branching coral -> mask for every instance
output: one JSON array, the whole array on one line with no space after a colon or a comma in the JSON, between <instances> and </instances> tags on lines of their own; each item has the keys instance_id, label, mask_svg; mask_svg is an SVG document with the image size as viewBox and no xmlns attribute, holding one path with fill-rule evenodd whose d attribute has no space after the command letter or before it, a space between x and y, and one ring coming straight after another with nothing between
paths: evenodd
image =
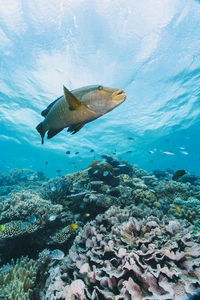
<instances>
[{"instance_id":1,"label":"branching coral","mask_svg":"<svg viewBox=\"0 0 200 300\"><path fill-rule=\"evenodd\" d=\"M32 299L33 291L35 284L37 272L37 262L27 257L22 257L24 258L18 259L15 264L13 260L10 265L4 266L0 269L0 297L4 297L9 300L28 300Z\"/></svg>"}]
</instances>

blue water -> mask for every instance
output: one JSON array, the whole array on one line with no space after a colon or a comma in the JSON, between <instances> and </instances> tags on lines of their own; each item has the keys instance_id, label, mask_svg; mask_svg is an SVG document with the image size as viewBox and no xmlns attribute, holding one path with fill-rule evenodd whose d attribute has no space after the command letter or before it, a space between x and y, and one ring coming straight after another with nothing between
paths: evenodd
<instances>
[{"instance_id":1,"label":"blue water","mask_svg":"<svg viewBox=\"0 0 200 300\"><path fill-rule=\"evenodd\" d=\"M200 37L199 33L200 11L200 1L170 0L155 1L151 0L131 1L80 1L50 1L2 0L0 15L0 123L0 171L7 171L13 168L28 168L44 171L47 176L55 176L57 168L62 170L62 175L85 167L102 153L115 155L149 171L154 169L181 168L193 173L200 174L199 134L200 112L199 98L200 92ZM51 102L61 95L63 84L72 89L91 84L96 84L125 89L127 96L126 101L110 113L87 125L73 137L65 130L41 146L41 139L34 127L42 120L40 112ZM162 152L173 152L175 155L167 155ZM65 154L69 149L70 155ZM127 139L131 137L135 140Z\"/></svg>"}]
</instances>

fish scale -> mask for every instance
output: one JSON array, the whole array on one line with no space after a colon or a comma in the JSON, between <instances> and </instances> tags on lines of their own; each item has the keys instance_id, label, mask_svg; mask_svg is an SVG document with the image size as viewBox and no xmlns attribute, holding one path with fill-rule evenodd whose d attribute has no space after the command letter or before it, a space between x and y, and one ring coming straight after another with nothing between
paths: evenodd
<instances>
[{"instance_id":1,"label":"fish scale","mask_svg":"<svg viewBox=\"0 0 200 300\"><path fill-rule=\"evenodd\" d=\"M126 97L123 90L119 89L114 89L97 85L95 86L90 86L79 88L78 90L74 90L70 92L66 87L63 87L64 91L64 95L53 101L46 109L42 111L41 115L46 118L42 122L37 125L36 129L41 136L42 140L42 145L44 142L44 136L47 131L47 138L50 139L61 131L65 128L68 128L68 131L74 134L80 130L84 125L98 118L107 113L125 101Z\"/></svg>"}]
</instances>

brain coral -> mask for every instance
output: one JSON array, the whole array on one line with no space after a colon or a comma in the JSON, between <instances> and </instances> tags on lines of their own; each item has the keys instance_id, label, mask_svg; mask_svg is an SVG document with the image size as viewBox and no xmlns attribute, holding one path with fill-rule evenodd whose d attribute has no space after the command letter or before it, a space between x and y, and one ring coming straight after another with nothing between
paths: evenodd
<instances>
[{"instance_id":1,"label":"brain coral","mask_svg":"<svg viewBox=\"0 0 200 300\"><path fill-rule=\"evenodd\" d=\"M0 297L6 297L2 299L15 300L28 300L32 299L33 289L35 285L37 270L37 263L33 260L27 257L23 257L17 260L15 264L13 260L10 265L6 265L0 268Z\"/></svg>"},{"instance_id":2,"label":"brain coral","mask_svg":"<svg viewBox=\"0 0 200 300\"><path fill-rule=\"evenodd\" d=\"M192 235L192 226L186 221L169 220L165 218L161 221L154 217L148 217L145 219L138 219L134 218L134 205L122 210L111 207L106 213L97 216L95 220L88 223L76 238L67 258L58 265L50 268L46 288L40 299L113 299L118 300L127 299L142 300L156 299L181 300L190 295L200 287L200 246L196 239Z\"/></svg>"}]
</instances>

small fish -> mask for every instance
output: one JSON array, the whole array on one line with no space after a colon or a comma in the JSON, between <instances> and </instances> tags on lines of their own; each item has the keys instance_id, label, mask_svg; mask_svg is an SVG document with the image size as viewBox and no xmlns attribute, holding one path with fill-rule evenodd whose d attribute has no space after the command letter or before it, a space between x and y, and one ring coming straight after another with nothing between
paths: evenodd
<instances>
[{"instance_id":1,"label":"small fish","mask_svg":"<svg viewBox=\"0 0 200 300\"><path fill-rule=\"evenodd\" d=\"M180 150L184 150L186 148L184 147L179 147Z\"/></svg>"},{"instance_id":2,"label":"small fish","mask_svg":"<svg viewBox=\"0 0 200 300\"><path fill-rule=\"evenodd\" d=\"M91 149L90 152L94 152L94 149Z\"/></svg>"},{"instance_id":3,"label":"small fish","mask_svg":"<svg viewBox=\"0 0 200 300\"><path fill-rule=\"evenodd\" d=\"M57 169L59 170L56 170L57 173L61 173L61 170Z\"/></svg>"},{"instance_id":4,"label":"small fish","mask_svg":"<svg viewBox=\"0 0 200 300\"><path fill-rule=\"evenodd\" d=\"M68 132L74 134L80 130L84 125L102 116L110 111L125 101L126 97L125 92L121 89L115 89L104 87L100 85L93 85L84 87L71 91L69 91L64 85L63 87L64 95L60 97L51 103L46 109L41 112L41 115L45 118L42 122L37 125L36 129L39 133L42 140L42 145L44 142L44 138L46 131L48 140L60 132L65 128L68 128Z\"/></svg>"},{"instance_id":5,"label":"small fish","mask_svg":"<svg viewBox=\"0 0 200 300\"><path fill-rule=\"evenodd\" d=\"M79 153L79 151L75 152L75 155L78 155Z\"/></svg>"},{"instance_id":6,"label":"small fish","mask_svg":"<svg viewBox=\"0 0 200 300\"><path fill-rule=\"evenodd\" d=\"M7 198L12 198L12 195L6 195Z\"/></svg>"},{"instance_id":7,"label":"small fish","mask_svg":"<svg viewBox=\"0 0 200 300\"><path fill-rule=\"evenodd\" d=\"M26 174L22 174L18 177L21 179L27 178L28 175Z\"/></svg>"},{"instance_id":8,"label":"small fish","mask_svg":"<svg viewBox=\"0 0 200 300\"><path fill-rule=\"evenodd\" d=\"M51 188L52 193L53 192L56 191L56 187L54 186L52 187Z\"/></svg>"},{"instance_id":9,"label":"small fish","mask_svg":"<svg viewBox=\"0 0 200 300\"><path fill-rule=\"evenodd\" d=\"M9 270L13 268L13 266L9 264L7 264L3 266L0 268L0 274L1 274L8 271ZM2 300L5 299L7 298L2 298ZM1 300L1 297L0 299Z\"/></svg>"},{"instance_id":10,"label":"small fish","mask_svg":"<svg viewBox=\"0 0 200 300\"><path fill-rule=\"evenodd\" d=\"M178 206L175 207L178 212L181 212L181 208Z\"/></svg>"},{"instance_id":11,"label":"small fish","mask_svg":"<svg viewBox=\"0 0 200 300\"><path fill-rule=\"evenodd\" d=\"M56 214L52 214L48 217L48 221L53 222L55 219L56 221L57 215Z\"/></svg>"},{"instance_id":12,"label":"small fish","mask_svg":"<svg viewBox=\"0 0 200 300\"><path fill-rule=\"evenodd\" d=\"M66 154L70 154L71 153L68 149L68 151L66 151Z\"/></svg>"},{"instance_id":13,"label":"small fish","mask_svg":"<svg viewBox=\"0 0 200 300\"><path fill-rule=\"evenodd\" d=\"M78 225L73 223L73 224L68 225L67 228L70 229L75 229L79 226Z\"/></svg>"},{"instance_id":14,"label":"small fish","mask_svg":"<svg viewBox=\"0 0 200 300\"><path fill-rule=\"evenodd\" d=\"M189 155L190 154L186 151L180 151L181 154L185 155Z\"/></svg>"},{"instance_id":15,"label":"small fish","mask_svg":"<svg viewBox=\"0 0 200 300\"><path fill-rule=\"evenodd\" d=\"M49 256L51 259L59 260L63 259L65 254L64 253L64 252L58 249L57 249L50 251Z\"/></svg>"},{"instance_id":16,"label":"small fish","mask_svg":"<svg viewBox=\"0 0 200 300\"><path fill-rule=\"evenodd\" d=\"M117 206L118 209L122 208L120 207L122 206Z\"/></svg>"},{"instance_id":17,"label":"small fish","mask_svg":"<svg viewBox=\"0 0 200 300\"><path fill-rule=\"evenodd\" d=\"M33 223L37 222L36 221L36 217L33 215L28 218L28 222Z\"/></svg>"},{"instance_id":18,"label":"small fish","mask_svg":"<svg viewBox=\"0 0 200 300\"><path fill-rule=\"evenodd\" d=\"M0 232L4 232L5 230L5 225L0 225Z\"/></svg>"},{"instance_id":19,"label":"small fish","mask_svg":"<svg viewBox=\"0 0 200 300\"><path fill-rule=\"evenodd\" d=\"M46 161L45 164L48 165L48 161Z\"/></svg>"},{"instance_id":20,"label":"small fish","mask_svg":"<svg viewBox=\"0 0 200 300\"><path fill-rule=\"evenodd\" d=\"M134 141L136 139L132 137L128 137L128 140L130 140Z\"/></svg>"},{"instance_id":21,"label":"small fish","mask_svg":"<svg viewBox=\"0 0 200 300\"><path fill-rule=\"evenodd\" d=\"M185 170L177 170L174 174L172 178L172 180L176 181L186 173Z\"/></svg>"},{"instance_id":22,"label":"small fish","mask_svg":"<svg viewBox=\"0 0 200 300\"><path fill-rule=\"evenodd\" d=\"M134 152L131 150L129 150L125 152L128 154Z\"/></svg>"},{"instance_id":23,"label":"small fish","mask_svg":"<svg viewBox=\"0 0 200 300\"><path fill-rule=\"evenodd\" d=\"M22 223L20 227L21 230L24 230L28 224L28 222L26 221Z\"/></svg>"},{"instance_id":24,"label":"small fish","mask_svg":"<svg viewBox=\"0 0 200 300\"><path fill-rule=\"evenodd\" d=\"M164 151L161 153L168 155L175 155L175 153L173 152L168 151Z\"/></svg>"},{"instance_id":25,"label":"small fish","mask_svg":"<svg viewBox=\"0 0 200 300\"><path fill-rule=\"evenodd\" d=\"M105 176L109 175L109 172L108 171L104 171L103 174L103 176Z\"/></svg>"},{"instance_id":26,"label":"small fish","mask_svg":"<svg viewBox=\"0 0 200 300\"><path fill-rule=\"evenodd\" d=\"M199 234L200 232L200 221L198 221L195 225L193 231L193 233L195 236Z\"/></svg>"},{"instance_id":27,"label":"small fish","mask_svg":"<svg viewBox=\"0 0 200 300\"><path fill-rule=\"evenodd\" d=\"M85 213L85 217L89 217L90 215L90 213Z\"/></svg>"},{"instance_id":28,"label":"small fish","mask_svg":"<svg viewBox=\"0 0 200 300\"><path fill-rule=\"evenodd\" d=\"M148 154L152 154L156 153L152 150L147 151L150 153Z\"/></svg>"},{"instance_id":29,"label":"small fish","mask_svg":"<svg viewBox=\"0 0 200 300\"><path fill-rule=\"evenodd\" d=\"M159 202L155 202L155 206L158 207L160 207L160 203Z\"/></svg>"}]
</instances>

